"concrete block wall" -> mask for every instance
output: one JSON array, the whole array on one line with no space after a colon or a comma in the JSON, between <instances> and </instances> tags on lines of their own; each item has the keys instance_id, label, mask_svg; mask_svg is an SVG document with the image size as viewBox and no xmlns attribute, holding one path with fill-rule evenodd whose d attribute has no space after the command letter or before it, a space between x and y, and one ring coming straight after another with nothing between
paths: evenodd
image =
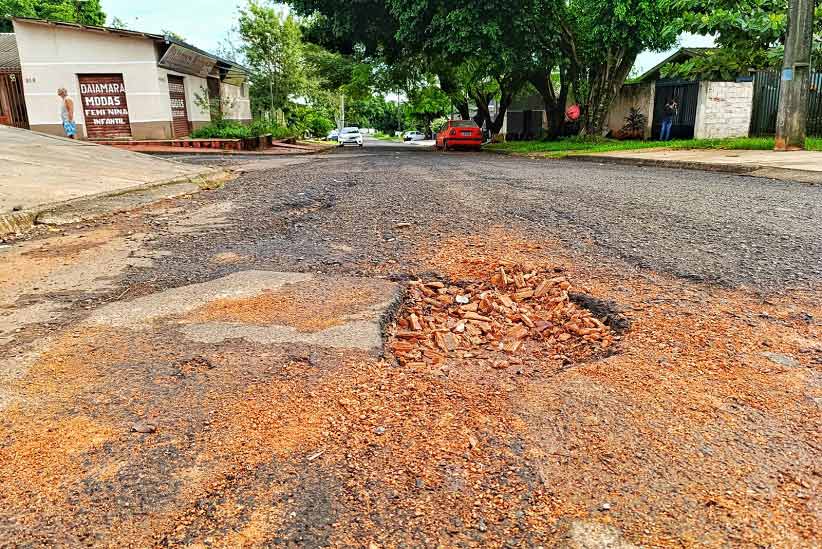
<instances>
[{"instance_id":1,"label":"concrete block wall","mask_svg":"<svg viewBox=\"0 0 822 549\"><path fill-rule=\"evenodd\" d=\"M626 122L625 118L628 114L631 108L637 108L642 114L646 115L647 119L644 138L650 138L652 129L653 117L653 111L655 95L655 83L644 83L640 84L625 84L615 98L609 110L608 118L606 124L611 131L616 132L623 128Z\"/></svg>"},{"instance_id":2,"label":"concrete block wall","mask_svg":"<svg viewBox=\"0 0 822 549\"><path fill-rule=\"evenodd\" d=\"M749 135L750 122L753 108L753 82L700 82L698 96L698 103L694 134L695 138L714 138L745 137Z\"/></svg>"}]
</instances>

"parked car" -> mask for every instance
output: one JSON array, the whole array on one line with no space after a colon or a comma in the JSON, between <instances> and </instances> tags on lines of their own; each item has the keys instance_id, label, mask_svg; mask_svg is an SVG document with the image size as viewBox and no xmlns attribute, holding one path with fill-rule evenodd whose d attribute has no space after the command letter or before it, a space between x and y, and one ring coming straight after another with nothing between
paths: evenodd
<instances>
[{"instance_id":1,"label":"parked car","mask_svg":"<svg viewBox=\"0 0 822 549\"><path fill-rule=\"evenodd\" d=\"M339 135L339 133L337 129L333 130L327 135L326 140L331 141L338 141Z\"/></svg>"},{"instance_id":2,"label":"parked car","mask_svg":"<svg viewBox=\"0 0 822 549\"><path fill-rule=\"evenodd\" d=\"M403 134L403 141L420 141L425 140L426 137L424 133L416 131L408 131Z\"/></svg>"},{"instance_id":3,"label":"parked car","mask_svg":"<svg viewBox=\"0 0 822 549\"><path fill-rule=\"evenodd\" d=\"M363 137L358 127L347 127L342 129L339 136L339 146L343 147L346 145L357 145L362 148L363 144Z\"/></svg>"},{"instance_id":4,"label":"parked car","mask_svg":"<svg viewBox=\"0 0 822 549\"><path fill-rule=\"evenodd\" d=\"M479 150L483 142L483 138L482 131L473 120L449 120L443 129L436 135L436 147L447 151L453 148L470 148Z\"/></svg>"}]
</instances>

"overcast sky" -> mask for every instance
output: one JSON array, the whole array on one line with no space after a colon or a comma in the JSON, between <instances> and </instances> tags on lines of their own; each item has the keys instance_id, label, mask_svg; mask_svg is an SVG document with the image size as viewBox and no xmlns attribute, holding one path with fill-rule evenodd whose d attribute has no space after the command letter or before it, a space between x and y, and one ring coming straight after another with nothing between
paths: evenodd
<instances>
[{"instance_id":1,"label":"overcast sky","mask_svg":"<svg viewBox=\"0 0 822 549\"><path fill-rule=\"evenodd\" d=\"M110 20L115 16L123 20L130 29L158 33L163 30L170 30L182 36L193 45L214 52L236 22L238 6L246 2L242 0L102 0L102 5ZM659 53L647 52L640 55L635 66L635 73L641 73L657 64L673 51ZM695 47L714 45L710 37L683 35L680 45Z\"/></svg>"}]
</instances>

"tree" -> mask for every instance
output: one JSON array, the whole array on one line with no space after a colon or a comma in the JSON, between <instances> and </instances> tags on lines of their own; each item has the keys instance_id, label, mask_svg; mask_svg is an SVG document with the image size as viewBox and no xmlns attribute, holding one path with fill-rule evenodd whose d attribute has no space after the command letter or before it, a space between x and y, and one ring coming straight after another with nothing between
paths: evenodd
<instances>
[{"instance_id":1,"label":"tree","mask_svg":"<svg viewBox=\"0 0 822 549\"><path fill-rule=\"evenodd\" d=\"M430 135L432 132L432 123L434 119L441 117L447 114L450 108L451 103L448 97L442 90L431 83L423 87L413 90L409 94L409 101L407 105L407 111L416 125L423 127L426 133Z\"/></svg>"},{"instance_id":2,"label":"tree","mask_svg":"<svg viewBox=\"0 0 822 549\"><path fill-rule=\"evenodd\" d=\"M457 89L473 102L482 121L492 134L499 134L509 105L526 80L523 69L528 57L522 46L526 40L522 34L527 7L532 0L510 0L498 3L489 8L487 0L430 0L414 2L403 0L389 0L391 11L398 22L396 40L412 53L418 53L440 67L450 64L456 68L445 76L447 94L453 98ZM463 111L465 106L463 100L454 102ZM492 100L497 103L493 114L490 107Z\"/></svg>"},{"instance_id":3,"label":"tree","mask_svg":"<svg viewBox=\"0 0 822 549\"><path fill-rule=\"evenodd\" d=\"M301 36L298 24L291 16L282 18L273 7L263 5L256 0L249 0L246 6L240 10L238 31L243 43L241 49L245 59L252 71L251 80L251 94L252 108L257 112L265 110L271 112L288 105L289 96L302 92L306 83L301 54Z\"/></svg>"},{"instance_id":4,"label":"tree","mask_svg":"<svg viewBox=\"0 0 822 549\"><path fill-rule=\"evenodd\" d=\"M180 34L168 29L162 29L161 34L168 37L173 39L174 40L182 42L186 42L186 40L184 36L180 35Z\"/></svg>"},{"instance_id":5,"label":"tree","mask_svg":"<svg viewBox=\"0 0 822 549\"><path fill-rule=\"evenodd\" d=\"M667 77L713 80L732 80L751 69L775 69L781 66L782 50L787 21L787 0L676 0L675 6L682 14L679 20L682 29L695 34L714 35L719 49L706 52L684 62L663 67L662 74Z\"/></svg>"},{"instance_id":6,"label":"tree","mask_svg":"<svg viewBox=\"0 0 822 549\"><path fill-rule=\"evenodd\" d=\"M681 28L673 17L672 2L668 0L569 0L559 3L558 20L560 35L560 45L568 61L574 82L575 95L582 108L581 131L583 135L597 136L602 134L610 106L629 73L639 53L645 50L663 50L673 46Z\"/></svg>"},{"instance_id":7,"label":"tree","mask_svg":"<svg viewBox=\"0 0 822 549\"><path fill-rule=\"evenodd\" d=\"M37 18L56 21L71 22L87 25L100 26L105 25L106 16L101 7L100 0L79 1L75 0L0 0L0 32L13 32L12 22L4 18L13 16Z\"/></svg>"},{"instance_id":8,"label":"tree","mask_svg":"<svg viewBox=\"0 0 822 549\"><path fill-rule=\"evenodd\" d=\"M611 104L640 52L647 49L662 50L673 45L679 33L671 0L507 0L503 3L484 0L361 0L355 2L340 2L336 0L292 0L291 4L302 14L318 14L318 24L327 37L343 41L344 47L354 52L359 46L366 55L378 56L388 65L421 59L424 68L437 76L440 87L463 116L467 116L471 102L476 106L478 118L494 133L500 130L506 112L517 92L529 81L541 94L555 135L561 130L565 103L572 88L583 109L582 133L601 134ZM492 100L497 103L496 113L489 108Z\"/></svg>"},{"instance_id":9,"label":"tree","mask_svg":"<svg viewBox=\"0 0 822 549\"><path fill-rule=\"evenodd\" d=\"M122 19L116 16L111 19L111 20L108 26L112 28L119 29L127 29L128 27L126 22Z\"/></svg>"}]
</instances>

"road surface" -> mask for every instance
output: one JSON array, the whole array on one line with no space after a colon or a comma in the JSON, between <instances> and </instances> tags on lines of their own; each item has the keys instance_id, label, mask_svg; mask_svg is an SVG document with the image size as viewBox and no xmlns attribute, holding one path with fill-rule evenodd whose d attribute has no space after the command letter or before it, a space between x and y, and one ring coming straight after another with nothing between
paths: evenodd
<instances>
[{"instance_id":1,"label":"road surface","mask_svg":"<svg viewBox=\"0 0 822 549\"><path fill-rule=\"evenodd\" d=\"M501 547L764 546L813 547L819 540L819 411L822 404L822 187L702 172L521 159L368 141L367 146L271 165L257 163L220 189L57 232L43 232L0 247L0 538L14 545L112 546ZM484 358L497 349L457 350L435 365L397 361L380 337L405 329L391 324L406 284L417 279L466 287L516 263L570 281L577 302L606 322L617 342L611 353L585 362L538 352L533 344L501 366ZM212 159L241 170L248 159Z\"/></svg>"}]
</instances>

